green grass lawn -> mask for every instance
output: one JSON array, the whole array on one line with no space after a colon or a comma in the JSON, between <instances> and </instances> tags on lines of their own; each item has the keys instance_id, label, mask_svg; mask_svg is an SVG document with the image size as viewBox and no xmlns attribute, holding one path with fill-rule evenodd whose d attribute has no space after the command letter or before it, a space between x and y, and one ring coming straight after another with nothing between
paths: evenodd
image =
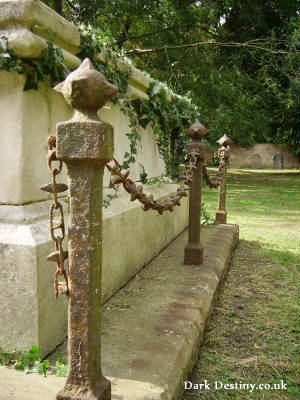
<instances>
[{"instance_id":1,"label":"green grass lawn","mask_svg":"<svg viewBox=\"0 0 300 400\"><path fill-rule=\"evenodd\" d=\"M228 223L238 223L240 230L240 240L230 267L227 278L216 303L212 317L208 325L203 345L199 353L199 359L189 380L195 383L203 383L206 379L210 385L210 390L186 390L182 400L249 399L299 399L299 252L299 174L294 171L273 171L229 170L227 203ZM287 385L286 389L274 390L268 389L251 391L243 389L214 390L214 382L268 384L281 382ZM204 186L203 200L208 211L214 214L217 206L217 191Z\"/></svg>"}]
</instances>

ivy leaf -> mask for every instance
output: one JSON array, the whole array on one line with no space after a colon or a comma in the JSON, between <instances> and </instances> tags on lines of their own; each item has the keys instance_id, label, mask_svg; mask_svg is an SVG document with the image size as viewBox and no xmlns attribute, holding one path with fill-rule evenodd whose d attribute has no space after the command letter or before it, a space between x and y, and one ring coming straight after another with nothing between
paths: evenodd
<instances>
[{"instance_id":1,"label":"ivy leaf","mask_svg":"<svg viewBox=\"0 0 300 400\"><path fill-rule=\"evenodd\" d=\"M151 86L149 86L149 93L150 97L156 96L160 91L161 89L161 85L158 83L154 83L153 88ZM151 91L150 92L150 87L151 87Z\"/></svg>"},{"instance_id":2,"label":"ivy leaf","mask_svg":"<svg viewBox=\"0 0 300 400\"><path fill-rule=\"evenodd\" d=\"M49 367L49 360L43 360L45 361L40 360L36 360L33 366L33 371L39 372L38 373L38 374L46 377L46 374Z\"/></svg>"},{"instance_id":3,"label":"ivy leaf","mask_svg":"<svg viewBox=\"0 0 300 400\"><path fill-rule=\"evenodd\" d=\"M62 360L58 360L57 362L56 360L56 375L59 377L65 376L67 373L67 366Z\"/></svg>"},{"instance_id":4,"label":"ivy leaf","mask_svg":"<svg viewBox=\"0 0 300 400\"><path fill-rule=\"evenodd\" d=\"M38 85L36 79L35 73L34 72L30 72L26 74L26 80L24 88L24 91L30 90L31 89L38 90Z\"/></svg>"},{"instance_id":5,"label":"ivy leaf","mask_svg":"<svg viewBox=\"0 0 300 400\"><path fill-rule=\"evenodd\" d=\"M149 122L150 122L148 118L143 118L139 120L139 123L145 130L147 126Z\"/></svg>"},{"instance_id":6,"label":"ivy leaf","mask_svg":"<svg viewBox=\"0 0 300 400\"><path fill-rule=\"evenodd\" d=\"M0 53L0 57L7 58L11 58L10 54L6 52L2 53Z\"/></svg>"},{"instance_id":7,"label":"ivy leaf","mask_svg":"<svg viewBox=\"0 0 300 400\"><path fill-rule=\"evenodd\" d=\"M8 38L5 36L1 36L0 39L0 48L1 52L7 53L7 48Z\"/></svg>"},{"instance_id":8,"label":"ivy leaf","mask_svg":"<svg viewBox=\"0 0 300 400\"><path fill-rule=\"evenodd\" d=\"M37 70L39 75L39 80L43 80L44 76L44 73L42 65L40 62L35 61L33 62L36 67Z\"/></svg>"}]
</instances>

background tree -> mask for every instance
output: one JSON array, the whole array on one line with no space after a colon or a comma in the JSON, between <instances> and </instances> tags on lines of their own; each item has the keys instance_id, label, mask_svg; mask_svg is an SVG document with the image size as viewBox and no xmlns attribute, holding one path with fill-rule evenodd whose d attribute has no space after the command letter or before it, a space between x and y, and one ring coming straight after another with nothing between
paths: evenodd
<instances>
[{"instance_id":1,"label":"background tree","mask_svg":"<svg viewBox=\"0 0 300 400\"><path fill-rule=\"evenodd\" d=\"M295 153L299 152L299 49L300 45L299 32L299 2L294 0L209 0L204 2L192 0L92 0L88 1L72 0L50 0L45 2L74 23L92 26L99 39L132 59L135 66L150 73L154 78L165 82L179 94L188 94L200 108L202 121L209 126L212 132L210 140L213 141L223 133L230 135L236 142L246 146L259 142L268 142L288 145Z\"/></svg>"}]
</instances>

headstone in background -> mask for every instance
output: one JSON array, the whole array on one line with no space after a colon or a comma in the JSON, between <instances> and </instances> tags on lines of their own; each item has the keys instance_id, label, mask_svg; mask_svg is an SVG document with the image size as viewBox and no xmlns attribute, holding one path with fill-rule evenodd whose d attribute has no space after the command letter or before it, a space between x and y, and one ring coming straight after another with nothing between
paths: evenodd
<instances>
[{"instance_id":1,"label":"headstone in background","mask_svg":"<svg viewBox=\"0 0 300 400\"><path fill-rule=\"evenodd\" d=\"M281 154L277 154L273 156L273 168L276 169L283 169L283 156Z\"/></svg>"},{"instance_id":2,"label":"headstone in background","mask_svg":"<svg viewBox=\"0 0 300 400\"><path fill-rule=\"evenodd\" d=\"M262 169L262 163L261 158L258 154L254 154L249 157L250 163L252 169Z\"/></svg>"}]
</instances>

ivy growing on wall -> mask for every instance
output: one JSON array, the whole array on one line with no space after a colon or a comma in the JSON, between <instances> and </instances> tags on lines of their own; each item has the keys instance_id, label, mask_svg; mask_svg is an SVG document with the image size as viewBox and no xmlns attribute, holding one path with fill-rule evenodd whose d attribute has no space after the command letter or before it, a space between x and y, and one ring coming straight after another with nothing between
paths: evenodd
<instances>
[{"instance_id":1,"label":"ivy growing on wall","mask_svg":"<svg viewBox=\"0 0 300 400\"><path fill-rule=\"evenodd\" d=\"M8 39L4 36L0 36L0 69L17 72L17 73L26 75L26 79L24 89L24 91L31 89L38 90L38 83L48 77L49 77L52 83L56 83L62 81L67 75L70 72L65 62L62 51L60 48L54 46L52 42L48 40L48 49L43 50L41 53L41 57L36 59L21 59L14 54L12 50L8 50Z\"/></svg>"},{"instance_id":2,"label":"ivy growing on wall","mask_svg":"<svg viewBox=\"0 0 300 400\"><path fill-rule=\"evenodd\" d=\"M179 164L184 162L187 137L184 133L185 129L199 117L199 111L188 98L182 97L175 94L165 85L159 82L152 82L148 88L149 101L140 98L133 100L129 100L127 95L128 89L128 82L132 74L130 62L125 63L122 69L118 68L118 60L119 56L107 43L103 43L94 31L86 28L81 34L81 50L78 56L82 59L89 57L97 69L105 75L108 80L119 88L118 96L112 101L119 104L122 112L128 117L130 131L125 133L129 140L129 150L125 153L122 167L127 169L136 159L139 136L138 130L139 126L145 129L149 123L152 128L160 154L166 165L166 174L173 179L179 178ZM0 39L0 69L27 75L24 90L38 89L38 83L47 77L53 85L64 79L70 71L67 66L61 49L54 46L52 41L48 40L48 49L43 50L39 59L20 59L7 47L8 39L3 35ZM96 56L100 53L104 45L107 53L107 59L102 63Z\"/></svg>"}]
</instances>

